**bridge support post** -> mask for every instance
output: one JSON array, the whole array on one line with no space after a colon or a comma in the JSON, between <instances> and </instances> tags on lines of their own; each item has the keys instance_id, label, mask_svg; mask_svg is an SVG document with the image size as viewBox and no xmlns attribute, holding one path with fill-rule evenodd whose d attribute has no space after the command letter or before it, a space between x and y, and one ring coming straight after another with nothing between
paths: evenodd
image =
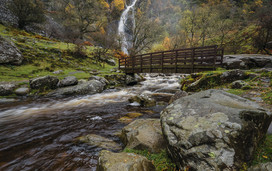
<instances>
[{"instance_id":1,"label":"bridge support post","mask_svg":"<svg viewBox=\"0 0 272 171\"><path fill-rule=\"evenodd\" d=\"M164 68L163 67L163 62L164 56L164 52L162 52L161 61L161 72L163 73Z\"/></svg>"},{"instance_id":2,"label":"bridge support post","mask_svg":"<svg viewBox=\"0 0 272 171\"><path fill-rule=\"evenodd\" d=\"M193 48L192 51L192 68L191 72L194 73L194 69L195 55L195 48Z\"/></svg>"},{"instance_id":3,"label":"bridge support post","mask_svg":"<svg viewBox=\"0 0 272 171\"><path fill-rule=\"evenodd\" d=\"M215 46L214 51L214 57L213 66L213 70L216 70L216 66L217 54L217 46Z\"/></svg>"},{"instance_id":4,"label":"bridge support post","mask_svg":"<svg viewBox=\"0 0 272 171\"><path fill-rule=\"evenodd\" d=\"M141 54L140 58L141 62L140 67L140 71L142 74L143 70L143 59Z\"/></svg>"},{"instance_id":5,"label":"bridge support post","mask_svg":"<svg viewBox=\"0 0 272 171\"><path fill-rule=\"evenodd\" d=\"M178 51L176 51L175 56L175 73L177 73L177 65L178 61L177 63L178 55Z\"/></svg>"},{"instance_id":6,"label":"bridge support post","mask_svg":"<svg viewBox=\"0 0 272 171\"><path fill-rule=\"evenodd\" d=\"M149 71L151 74L152 70L152 54L150 54L150 66Z\"/></svg>"}]
</instances>

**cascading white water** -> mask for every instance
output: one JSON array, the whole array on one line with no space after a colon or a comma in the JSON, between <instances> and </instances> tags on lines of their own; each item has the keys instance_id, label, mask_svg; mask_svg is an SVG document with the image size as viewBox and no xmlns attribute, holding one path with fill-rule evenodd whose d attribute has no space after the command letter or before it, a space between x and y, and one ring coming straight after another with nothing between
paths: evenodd
<instances>
[{"instance_id":1,"label":"cascading white water","mask_svg":"<svg viewBox=\"0 0 272 171\"><path fill-rule=\"evenodd\" d=\"M133 9L137 1L138 0L133 0L132 4L126 7L126 8L122 14L119 22L118 31L119 36L120 34L121 39L122 47L121 45L121 50L126 54L128 54L128 49L129 43L127 39L126 32L125 34L125 29L128 17L129 17L129 11ZM134 21L134 14L133 16L132 15Z\"/></svg>"}]
</instances>

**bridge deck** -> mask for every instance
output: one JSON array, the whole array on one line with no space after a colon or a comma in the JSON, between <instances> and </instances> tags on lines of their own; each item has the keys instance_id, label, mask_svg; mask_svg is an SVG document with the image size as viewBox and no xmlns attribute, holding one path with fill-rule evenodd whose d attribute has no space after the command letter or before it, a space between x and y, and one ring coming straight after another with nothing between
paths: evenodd
<instances>
[{"instance_id":1,"label":"bridge deck","mask_svg":"<svg viewBox=\"0 0 272 171\"><path fill-rule=\"evenodd\" d=\"M126 73L190 73L208 70L213 70L217 67L222 66L223 58L223 53L224 53L223 49L219 49L218 46L208 46L204 47L189 48L174 50L158 52L145 54L119 59L119 69L124 71Z\"/></svg>"}]
</instances>

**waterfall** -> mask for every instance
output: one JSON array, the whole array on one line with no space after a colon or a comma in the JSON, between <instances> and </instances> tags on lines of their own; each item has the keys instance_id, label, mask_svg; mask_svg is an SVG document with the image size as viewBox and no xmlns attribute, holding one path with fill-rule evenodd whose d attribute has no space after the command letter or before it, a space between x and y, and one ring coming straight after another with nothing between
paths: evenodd
<instances>
[{"instance_id":1,"label":"waterfall","mask_svg":"<svg viewBox=\"0 0 272 171\"><path fill-rule=\"evenodd\" d=\"M125 28L127 23L127 20L129 16L129 11L133 9L137 1L138 0L133 0L132 4L126 7L126 8L123 12L120 19L118 29L118 34L120 35L121 39L122 47L121 45L121 50L126 54L128 54L128 49L129 43L127 39L127 36L125 32ZM132 15L133 19L134 23L135 22L134 19L134 15Z\"/></svg>"}]
</instances>

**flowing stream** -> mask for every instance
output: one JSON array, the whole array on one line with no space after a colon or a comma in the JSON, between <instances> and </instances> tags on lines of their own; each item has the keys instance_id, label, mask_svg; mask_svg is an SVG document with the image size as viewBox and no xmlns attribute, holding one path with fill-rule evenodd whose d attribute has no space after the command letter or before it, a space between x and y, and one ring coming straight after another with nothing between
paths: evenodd
<instances>
[{"instance_id":1,"label":"flowing stream","mask_svg":"<svg viewBox=\"0 0 272 171\"><path fill-rule=\"evenodd\" d=\"M139 112L143 114L140 118L159 118L159 114L166 104L148 108L138 106L134 104L130 104L127 99L134 95L145 92L154 95L158 101L163 101L167 102L169 95L173 94L179 87L178 80L180 75L164 76L145 75L146 80L135 86L119 89L107 90L100 94L72 97L61 99L37 99L27 100L5 104L0 104L0 170L18 170L22 171L35 170L94 170L97 163L96 157L101 149L101 148L76 141L76 138L82 136L89 134L96 134L110 139L122 145L119 139L114 133L122 129L126 124L118 121L118 119L130 112Z\"/></svg>"},{"instance_id":2,"label":"flowing stream","mask_svg":"<svg viewBox=\"0 0 272 171\"><path fill-rule=\"evenodd\" d=\"M123 12L120 18L118 29L118 34L120 35L121 39L122 46L121 49L125 54L128 54L128 51L129 43L127 39L126 29L127 27L128 22L127 24L127 22L129 17L132 16L132 19L135 23L134 12L133 14L134 7L137 1L138 0L133 0L132 4L126 7L126 8ZM132 10L133 15L131 15L128 13Z\"/></svg>"}]
</instances>

